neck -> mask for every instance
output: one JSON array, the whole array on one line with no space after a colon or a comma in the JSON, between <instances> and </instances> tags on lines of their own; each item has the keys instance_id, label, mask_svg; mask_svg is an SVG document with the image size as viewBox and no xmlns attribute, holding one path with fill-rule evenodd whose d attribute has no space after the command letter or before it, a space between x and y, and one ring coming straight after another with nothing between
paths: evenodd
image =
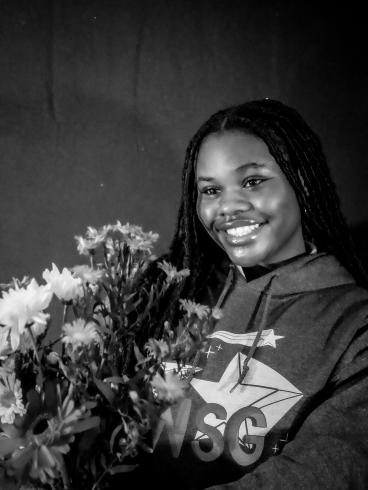
<instances>
[{"instance_id":1,"label":"neck","mask_svg":"<svg viewBox=\"0 0 368 490\"><path fill-rule=\"evenodd\" d=\"M292 257L276 263L268 264L258 264L254 266L250 267L246 267L236 266L244 276L248 282L259 277L263 276L271 271L276 269L287 264L304 255L308 255L316 252L315 248L311 250L308 248L306 252L301 253Z\"/></svg>"}]
</instances>

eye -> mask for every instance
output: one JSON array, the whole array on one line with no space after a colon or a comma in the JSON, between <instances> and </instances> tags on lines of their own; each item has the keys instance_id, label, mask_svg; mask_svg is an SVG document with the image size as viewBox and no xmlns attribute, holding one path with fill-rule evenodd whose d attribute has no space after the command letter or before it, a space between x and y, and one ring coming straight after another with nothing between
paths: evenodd
<instances>
[{"instance_id":1,"label":"eye","mask_svg":"<svg viewBox=\"0 0 368 490\"><path fill-rule=\"evenodd\" d=\"M212 187L205 187L201 189L198 189L198 192L203 195L207 196L212 197L218 194L219 190L217 187L216 187L210 186Z\"/></svg>"},{"instance_id":2,"label":"eye","mask_svg":"<svg viewBox=\"0 0 368 490\"><path fill-rule=\"evenodd\" d=\"M251 177L246 179L245 179L243 183L243 187L248 188L252 188L258 186L268 179L261 177Z\"/></svg>"}]
</instances>

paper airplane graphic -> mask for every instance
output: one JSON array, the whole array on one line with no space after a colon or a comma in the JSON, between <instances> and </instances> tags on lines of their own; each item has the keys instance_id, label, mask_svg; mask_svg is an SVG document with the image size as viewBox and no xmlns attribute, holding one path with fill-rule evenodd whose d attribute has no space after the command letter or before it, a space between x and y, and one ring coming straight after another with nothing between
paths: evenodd
<instances>
[{"instance_id":1,"label":"paper airplane graphic","mask_svg":"<svg viewBox=\"0 0 368 490\"><path fill-rule=\"evenodd\" d=\"M226 409L226 419L219 420L214 414L210 413L204 418L204 422L216 428L223 434L227 420L236 412L242 408L248 406L260 408L266 419L266 427L259 427L253 426L251 421L247 419L242 423L239 432L240 441L244 435L254 435L265 436L280 419L302 398L303 394L285 378L276 371L254 358L250 360L248 373L243 383L239 385L230 393L231 389L237 382L245 356L239 352L230 362L218 382L204 380L193 378L191 384L205 402L218 404ZM195 438L196 440L208 437L198 430Z\"/></svg>"}]
</instances>

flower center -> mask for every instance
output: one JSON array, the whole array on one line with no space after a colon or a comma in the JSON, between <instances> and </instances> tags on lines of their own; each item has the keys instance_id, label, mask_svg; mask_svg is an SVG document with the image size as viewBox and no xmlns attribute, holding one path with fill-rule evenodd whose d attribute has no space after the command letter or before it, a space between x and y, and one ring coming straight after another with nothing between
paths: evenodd
<instances>
[{"instance_id":1,"label":"flower center","mask_svg":"<svg viewBox=\"0 0 368 490\"><path fill-rule=\"evenodd\" d=\"M4 390L0 395L0 406L1 406L5 408L9 408L13 405L16 404L16 398L13 392L9 390Z\"/></svg>"}]
</instances>

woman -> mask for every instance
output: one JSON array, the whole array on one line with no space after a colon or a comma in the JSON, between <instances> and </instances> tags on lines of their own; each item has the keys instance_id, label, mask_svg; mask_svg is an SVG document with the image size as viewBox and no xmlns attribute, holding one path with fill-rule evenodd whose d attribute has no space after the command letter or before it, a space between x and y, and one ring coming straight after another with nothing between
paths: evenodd
<instances>
[{"instance_id":1,"label":"woman","mask_svg":"<svg viewBox=\"0 0 368 490\"><path fill-rule=\"evenodd\" d=\"M179 269L189 268L192 274L163 300L155 334L160 336L165 319L174 322L179 315L178 298L187 298L221 308L224 314L208 337L209 342L205 352L198 352L191 366L188 394L176 407L168 410L157 432L149 470L140 469L151 488L231 490L250 489L365 489L368 485L368 336L367 321L368 309L367 278L354 251L319 139L295 110L279 102L267 99L247 103L217 112L197 132L188 146L183 174L183 190L177 230L167 259ZM156 280L160 272L153 266L146 281Z\"/></svg>"}]
</instances>

